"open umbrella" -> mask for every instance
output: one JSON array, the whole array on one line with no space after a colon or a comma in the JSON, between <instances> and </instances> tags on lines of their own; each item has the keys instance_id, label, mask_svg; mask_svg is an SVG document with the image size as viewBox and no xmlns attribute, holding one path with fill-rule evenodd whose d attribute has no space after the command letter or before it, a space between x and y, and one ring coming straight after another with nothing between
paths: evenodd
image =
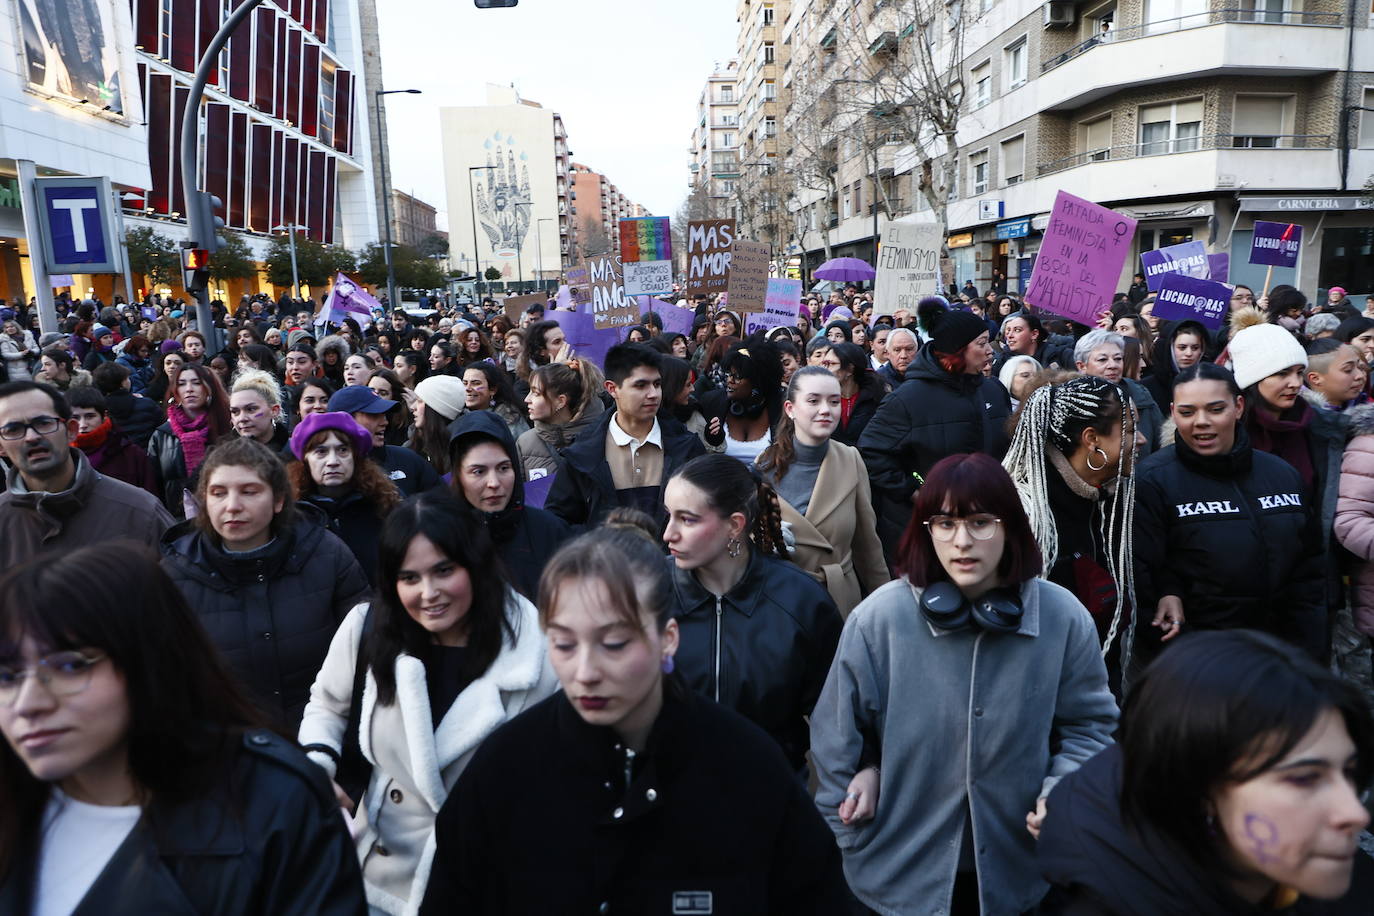
<instances>
[{"instance_id":1,"label":"open umbrella","mask_svg":"<svg viewBox=\"0 0 1374 916\"><path fill-rule=\"evenodd\" d=\"M862 259L846 257L828 260L812 272L813 277L828 280L843 282L861 282L872 281L876 274L875 269Z\"/></svg>"}]
</instances>

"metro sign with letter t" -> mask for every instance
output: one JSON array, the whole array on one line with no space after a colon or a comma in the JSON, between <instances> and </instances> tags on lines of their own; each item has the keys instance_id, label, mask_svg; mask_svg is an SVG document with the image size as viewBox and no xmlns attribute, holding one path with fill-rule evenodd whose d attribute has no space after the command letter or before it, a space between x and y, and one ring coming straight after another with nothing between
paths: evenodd
<instances>
[{"instance_id":1,"label":"metro sign with letter t","mask_svg":"<svg viewBox=\"0 0 1374 916\"><path fill-rule=\"evenodd\" d=\"M49 274L85 273L118 273L120 268L112 217L112 193L109 179L104 177L63 178L35 178L34 193L38 206L44 256Z\"/></svg>"}]
</instances>

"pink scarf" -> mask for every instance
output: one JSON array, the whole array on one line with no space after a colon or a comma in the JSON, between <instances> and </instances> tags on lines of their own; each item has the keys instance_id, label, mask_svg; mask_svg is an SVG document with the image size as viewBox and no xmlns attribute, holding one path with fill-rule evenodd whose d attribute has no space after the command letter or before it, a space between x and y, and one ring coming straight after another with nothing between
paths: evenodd
<instances>
[{"instance_id":1,"label":"pink scarf","mask_svg":"<svg viewBox=\"0 0 1374 916\"><path fill-rule=\"evenodd\" d=\"M169 423L182 446L184 462L188 476L192 475L203 461L209 442L209 416L208 411L192 421L180 406L176 403L169 405L167 414Z\"/></svg>"}]
</instances>

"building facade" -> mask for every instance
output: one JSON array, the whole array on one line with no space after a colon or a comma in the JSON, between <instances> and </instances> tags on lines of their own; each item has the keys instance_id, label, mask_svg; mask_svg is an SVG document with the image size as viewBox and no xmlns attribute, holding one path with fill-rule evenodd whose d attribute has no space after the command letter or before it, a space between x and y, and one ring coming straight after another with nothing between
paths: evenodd
<instances>
[{"instance_id":1,"label":"building facade","mask_svg":"<svg viewBox=\"0 0 1374 916\"><path fill-rule=\"evenodd\" d=\"M1141 220L1119 287L1125 289L1143 251L1195 239L1230 257L1231 281L1261 285L1266 273L1246 263L1255 219L1295 221L1304 227L1304 248L1296 270L1274 270L1271 283L1291 282L1310 294L1333 284L1358 292L1374 291L1374 211L1360 190L1374 172L1374 111L1374 63L1374 15L1332 0L1293 4L1263 0L1127 0L966 2L936 11L912 0L860 0L853 4L793 0L776 43L787 50L780 79L784 111L778 138L791 239L811 269L827 255L870 257L887 218L937 218L930 199L943 200L956 282L986 288L997 271L1006 273L1011 289L1025 288L1054 197L1061 188ZM918 132L878 89L903 67L912 86L920 83L918 42L931 49L927 61L954 54L964 88L951 144ZM742 13L739 34L743 37L763 28ZM953 181L945 188L943 165L953 157Z\"/></svg>"},{"instance_id":2,"label":"building facade","mask_svg":"<svg viewBox=\"0 0 1374 916\"><path fill-rule=\"evenodd\" d=\"M448 234L437 229L437 211L435 207L407 193L393 189L391 205L392 223L392 238L395 243L417 248L428 238L437 236L446 240Z\"/></svg>"},{"instance_id":3,"label":"building facade","mask_svg":"<svg viewBox=\"0 0 1374 916\"><path fill-rule=\"evenodd\" d=\"M740 173L739 147L740 141L739 103L737 93L738 61L732 60L724 65L716 64L698 100L697 117L688 151L689 191L693 202L691 216L695 218L724 218L737 216L733 198Z\"/></svg>"},{"instance_id":4,"label":"building facade","mask_svg":"<svg viewBox=\"0 0 1374 916\"><path fill-rule=\"evenodd\" d=\"M572 163L573 188L577 206L575 212L578 228L578 259L619 251L619 220L651 215L645 208L633 202L625 195L604 175L581 163Z\"/></svg>"},{"instance_id":5,"label":"building facade","mask_svg":"<svg viewBox=\"0 0 1374 916\"><path fill-rule=\"evenodd\" d=\"M742 235L770 244L776 254L787 245L791 229L785 205L789 180L781 171L780 140L784 109L780 92L782 75L794 49L781 40L782 27L793 4L791 0L737 0L737 70L736 89L739 132L736 159L738 170L734 181L733 205Z\"/></svg>"},{"instance_id":6,"label":"building facade","mask_svg":"<svg viewBox=\"0 0 1374 916\"><path fill-rule=\"evenodd\" d=\"M575 238L570 180L570 157L566 130L559 114L520 97L513 87L487 85L487 105L440 109L440 117L451 243L450 264L455 268L479 275L494 267L506 283L556 280Z\"/></svg>"}]
</instances>

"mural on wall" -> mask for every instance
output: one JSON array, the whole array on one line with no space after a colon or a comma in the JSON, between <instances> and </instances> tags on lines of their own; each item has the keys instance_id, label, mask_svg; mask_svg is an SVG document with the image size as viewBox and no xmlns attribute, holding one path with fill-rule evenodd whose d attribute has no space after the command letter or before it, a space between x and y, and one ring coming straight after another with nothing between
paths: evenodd
<instances>
[{"instance_id":1,"label":"mural on wall","mask_svg":"<svg viewBox=\"0 0 1374 916\"><path fill-rule=\"evenodd\" d=\"M481 177L476 187L476 203L479 222L488 239L495 256L499 258L514 258L526 246L532 208L527 152L517 150L515 136L499 131L484 142L489 169L475 174Z\"/></svg>"},{"instance_id":2,"label":"mural on wall","mask_svg":"<svg viewBox=\"0 0 1374 916\"><path fill-rule=\"evenodd\" d=\"M119 74L119 54L115 33L111 0L19 0L19 25L28 85L37 91L90 104L95 109L123 113Z\"/></svg>"}]
</instances>

